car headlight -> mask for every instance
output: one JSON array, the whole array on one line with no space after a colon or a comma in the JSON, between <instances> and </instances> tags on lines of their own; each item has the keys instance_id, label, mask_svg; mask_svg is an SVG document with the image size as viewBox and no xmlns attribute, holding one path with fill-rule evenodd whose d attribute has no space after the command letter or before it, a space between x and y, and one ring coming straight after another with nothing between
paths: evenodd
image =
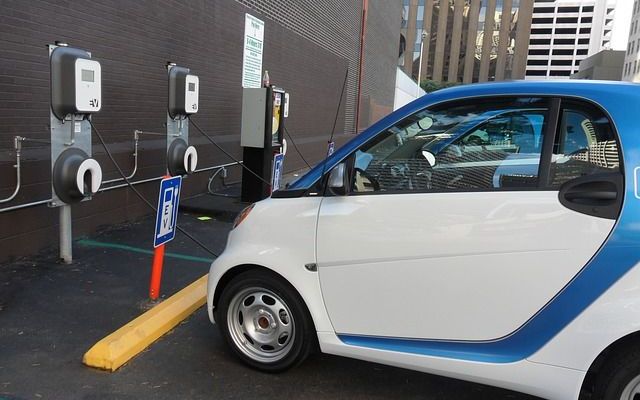
<instances>
[{"instance_id":1,"label":"car headlight","mask_svg":"<svg viewBox=\"0 0 640 400\"><path fill-rule=\"evenodd\" d=\"M243 209L238 215L235 219L233 225L233 229L234 229L243 222L250 213L255 205L256 204L251 204L251 205Z\"/></svg>"}]
</instances>

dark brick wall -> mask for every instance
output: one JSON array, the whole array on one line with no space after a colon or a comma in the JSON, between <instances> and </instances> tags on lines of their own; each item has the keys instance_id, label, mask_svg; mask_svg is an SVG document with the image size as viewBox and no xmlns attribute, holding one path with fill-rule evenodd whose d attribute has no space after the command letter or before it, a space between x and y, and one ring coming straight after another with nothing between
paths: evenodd
<instances>
[{"instance_id":1,"label":"dark brick wall","mask_svg":"<svg viewBox=\"0 0 640 400\"><path fill-rule=\"evenodd\" d=\"M191 68L200 78L200 111L193 119L228 151L240 159L239 134L240 123L242 48L245 12L265 20L265 43L263 68L269 70L272 82L287 89L291 95L290 117L287 126L302 152L311 163L322 158L333 123L345 70L350 69L345 101L340 111L337 130L353 131L358 61L361 0L302 1L263 1L205 0L185 2L174 0L98 0L86 3L50 0L3 0L0 6L0 119L0 199L11 193L14 183L12 142L14 134L48 141L49 75L47 44L59 40L90 51L103 66L103 109L93 119L125 172L131 168L132 136L135 129L164 133L167 85L165 64L169 60ZM40 206L0 214L0 260L30 254L44 246L57 243L57 210ZM73 206L74 236L86 234L101 225L122 222L149 212L127 188L99 193L93 200ZM47 144L28 142L23 150L23 187L15 201L0 205L4 207L49 198L50 194L49 149ZM160 176L165 170L164 139L150 136L142 139L140 145L139 170L134 180ZM200 154L199 167L223 164L231 161L200 136L192 126L190 135ZM205 192L208 173L190 176L185 182L184 196ZM102 164L106 179L117 178L116 173L94 135L94 157ZM303 162L291 147L284 167L289 171L303 168ZM154 202L157 195L157 182L137 186ZM381 102L394 102L392 86L390 92L382 94ZM342 143L349 136L339 136Z\"/></svg>"},{"instance_id":2,"label":"dark brick wall","mask_svg":"<svg viewBox=\"0 0 640 400\"><path fill-rule=\"evenodd\" d=\"M265 15L308 40L320 46L338 57L347 60L348 66L347 89L345 93L345 120L344 129L345 133L355 133L354 127L359 66L360 30L362 6L362 1L344 0L290 0L284 1L262 0L235 0ZM393 0L388 3L397 3L400 7L400 1ZM345 69L343 66L342 72L344 80ZM339 70L338 65L331 67Z\"/></svg>"},{"instance_id":3,"label":"dark brick wall","mask_svg":"<svg viewBox=\"0 0 640 400\"><path fill-rule=\"evenodd\" d=\"M361 130L369 126L392 111L394 102L394 97L387 94L395 91L395 78L398 61L399 45L402 16L402 3L398 1L370 1L368 3L365 43L363 76L361 94L359 128Z\"/></svg>"}]
</instances>

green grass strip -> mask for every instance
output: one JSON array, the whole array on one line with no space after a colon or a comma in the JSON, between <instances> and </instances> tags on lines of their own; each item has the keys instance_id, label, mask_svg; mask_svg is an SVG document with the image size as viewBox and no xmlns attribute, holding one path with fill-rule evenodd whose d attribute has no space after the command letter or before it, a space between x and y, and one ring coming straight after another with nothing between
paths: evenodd
<instances>
[{"instance_id":1,"label":"green grass strip","mask_svg":"<svg viewBox=\"0 0 640 400\"><path fill-rule=\"evenodd\" d=\"M82 239L77 241L78 244L89 247L109 248L127 251L144 254L153 255L155 251L146 249L125 245L115 243L105 242L101 242L93 240L87 239ZM177 253L165 252L165 257L169 257L179 259L190 261L199 262L210 264L213 260L208 258L193 256Z\"/></svg>"}]
</instances>

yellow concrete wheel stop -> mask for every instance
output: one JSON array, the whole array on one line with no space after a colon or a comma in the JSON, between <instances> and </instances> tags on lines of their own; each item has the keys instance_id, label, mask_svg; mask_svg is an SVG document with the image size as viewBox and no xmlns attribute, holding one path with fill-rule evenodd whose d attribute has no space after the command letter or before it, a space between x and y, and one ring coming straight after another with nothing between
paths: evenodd
<instances>
[{"instance_id":1,"label":"yellow concrete wheel stop","mask_svg":"<svg viewBox=\"0 0 640 400\"><path fill-rule=\"evenodd\" d=\"M83 363L88 366L105 370L114 371L173 328L199 308L206 303L206 292L208 275L205 275L143 314L128 323L116 331L96 343L83 357Z\"/></svg>"}]
</instances>

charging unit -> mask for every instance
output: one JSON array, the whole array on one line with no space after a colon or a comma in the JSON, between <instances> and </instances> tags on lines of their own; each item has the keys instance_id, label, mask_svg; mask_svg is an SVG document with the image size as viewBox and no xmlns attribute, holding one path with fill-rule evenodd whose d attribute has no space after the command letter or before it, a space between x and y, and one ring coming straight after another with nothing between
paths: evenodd
<instances>
[{"instance_id":1,"label":"charging unit","mask_svg":"<svg viewBox=\"0 0 640 400\"><path fill-rule=\"evenodd\" d=\"M177 66L172 63L167 64L168 72L168 107L166 128L167 138L167 168L171 176L180 176L193 173L197 166L198 156L196 148L189 145L189 116L198 112L199 106L199 80L198 76L191 74L190 69Z\"/></svg>"},{"instance_id":2,"label":"charging unit","mask_svg":"<svg viewBox=\"0 0 640 400\"><path fill-rule=\"evenodd\" d=\"M60 247L61 257L64 262L71 262L71 219L70 204L77 203L88 199L99 190L102 182L102 169L98 162L92 157L91 127L89 120L92 114L98 112L102 108L101 68L100 63L91 58L91 53L81 49L73 48L61 43L48 46L49 50L51 89L50 119L52 196L50 207L60 207Z\"/></svg>"},{"instance_id":3,"label":"charging unit","mask_svg":"<svg viewBox=\"0 0 640 400\"><path fill-rule=\"evenodd\" d=\"M241 200L245 202L253 202L261 200L270 195L270 186L265 182L272 182L272 166L275 153L284 153L284 123L289 111L288 94L282 89L272 85L264 88L243 88L241 138L241 145L243 149L243 162L245 166L263 179L262 180L243 168L242 177Z\"/></svg>"}]
</instances>

